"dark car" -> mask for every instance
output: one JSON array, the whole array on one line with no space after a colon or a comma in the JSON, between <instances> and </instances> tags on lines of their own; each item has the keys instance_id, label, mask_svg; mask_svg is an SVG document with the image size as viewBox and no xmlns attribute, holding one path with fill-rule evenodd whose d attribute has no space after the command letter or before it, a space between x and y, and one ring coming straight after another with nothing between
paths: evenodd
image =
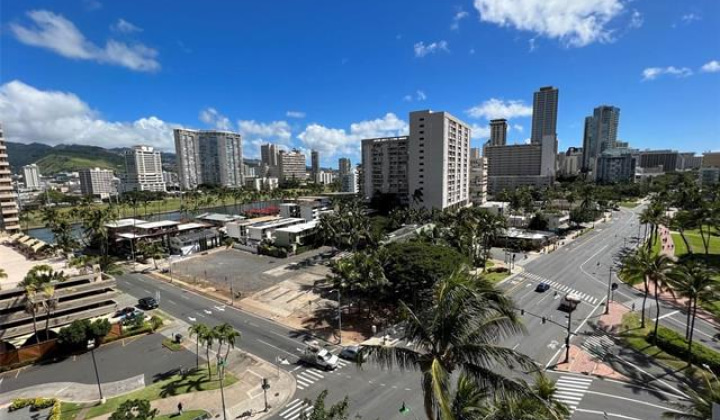
<instances>
[{"instance_id":1,"label":"dark car","mask_svg":"<svg viewBox=\"0 0 720 420\"><path fill-rule=\"evenodd\" d=\"M359 361L360 353L360 346L356 346L354 345L352 346L348 346L343 349L340 353L339 356L344 359L352 361Z\"/></svg>"},{"instance_id":2,"label":"dark car","mask_svg":"<svg viewBox=\"0 0 720 420\"><path fill-rule=\"evenodd\" d=\"M117 311L114 316L117 317L124 318L128 317L132 317L137 308L134 307L127 307Z\"/></svg>"},{"instance_id":3,"label":"dark car","mask_svg":"<svg viewBox=\"0 0 720 420\"><path fill-rule=\"evenodd\" d=\"M548 283L542 282L541 281L536 287L535 291L538 292L542 293L545 292L550 289L550 285Z\"/></svg>"},{"instance_id":4,"label":"dark car","mask_svg":"<svg viewBox=\"0 0 720 420\"><path fill-rule=\"evenodd\" d=\"M139 299L138 304L139 307L144 309L147 310L158 308L158 303L156 299L152 297L146 297Z\"/></svg>"}]
</instances>

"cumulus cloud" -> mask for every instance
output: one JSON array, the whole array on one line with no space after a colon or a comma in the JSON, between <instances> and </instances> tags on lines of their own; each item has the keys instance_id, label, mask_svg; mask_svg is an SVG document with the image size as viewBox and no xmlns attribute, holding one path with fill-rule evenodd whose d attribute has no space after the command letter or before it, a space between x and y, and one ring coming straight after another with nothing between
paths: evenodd
<instances>
[{"instance_id":1,"label":"cumulus cloud","mask_svg":"<svg viewBox=\"0 0 720 420\"><path fill-rule=\"evenodd\" d=\"M300 119L305 118L306 114L305 112L299 111L288 111L287 110L286 115L288 118L296 118Z\"/></svg>"},{"instance_id":2,"label":"cumulus cloud","mask_svg":"<svg viewBox=\"0 0 720 420\"><path fill-rule=\"evenodd\" d=\"M561 40L566 46L581 47L596 42L607 42L612 40L613 29L609 27L611 22L623 12L624 8L622 0L517 0L513 1L499 0L474 0L474 6L479 12L481 21L493 23L505 27L510 27L523 31L528 31L548 38Z\"/></svg>"},{"instance_id":3,"label":"cumulus cloud","mask_svg":"<svg viewBox=\"0 0 720 420\"><path fill-rule=\"evenodd\" d=\"M532 115L532 106L526 104L520 100L511 100L505 101L500 99L492 98L465 111L468 115L475 118L496 119L510 119L518 117L527 117Z\"/></svg>"},{"instance_id":4,"label":"cumulus cloud","mask_svg":"<svg viewBox=\"0 0 720 420\"><path fill-rule=\"evenodd\" d=\"M403 100L407 102L418 101L424 101L427 99L427 95L421 90L417 90L414 95L410 94L403 96Z\"/></svg>"},{"instance_id":5,"label":"cumulus cloud","mask_svg":"<svg viewBox=\"0 0 720 420\"><path fill-rule=\"evenodd\" d=\"M673 77L682 78L690 76L693 74L692 70L686 67L681 67L670 66L666 67L652 67L644 69L642 75L643 76L642 80L647 81L654 80L661 76L666 75L675 76Z\"/></svg>"},{"instance_id":6,"label":"cumulus cloud","mask_svg":"<svg viewBox=\"0 0 720 420\"><path fill-rule=\"evenodd\" d=\"M698 14L694 13L691 12L686 14L681 17L682 21L687 24L692 23L692 22L701 20L701 18Z\"/></svg>"},{"instance_id":7,"label":"cumulus cloud","mask_svg":"<svg viewBox=\"0 0 720 420\"><path fill-rule=\"evenodd\" d=\"M129 33L142 32L143 29L121 18L114 24L110 26L112 30L116 32L128 34Z\"/></svg>"},{"instance_id":8,"label":"cumulus cloud","mask_svg":"<svg viewBox=\"0 0 720 420\"><path fill-rule=\"evenodd\" d=\"M424 57L429 54L433 54L442 51L449 52L448 43L444 40L439 41L435 42L425 45L422 41L414 44L414 50L415 56L420 58Z\"/></svg>"},{"instance_id":9,"label":"cumulus cloud","mask_svg":"<svg viewBox=\"0 0 720 420\"><path fill-rule=\"evenodd\" d=\"M513 126L512 124L512 128L519 132L523 132L524 128L522 125L518 124L514 124Z\"/></svg>"},{"instance_id":10,"label":"cumulus cloud","mask_svg":"<svg viewBox=\"0 0 720 420\"><path fill-rule=\"evenodd\" d=\"M317 150L324 156L358 156L362 139L380 137L403 135L407 135L409 130L408 125L405 121L400 119L393 113L387 113L384 117L372 120L366 120L351 124L349 129L327 127L317 123L309 124L302 133L297 136L306 148Z\"/></svg>"},{"instance_id":11,"label":"cumulus cloud","mask_svg":"<svg viewBox=\"0 0 720 420\"><path fill-rule=\"evenodd\" d=\"M644 21L644 19L642 15L639 11L635 10L633 10L631 17L630 24L630 28L639 28L643 25Z\"/></svg>"},{"instance_id":12,"label":"cumulus cloud","mask_svg":"<svg viewBox=\"0 0 720 420\"><path fill-rule=\"evenodd\" d=\"M121 66L137 71L145 71L150 72L159 70L161 66L157 59L158 54L156 50L139 43L129 44L111 39L107 41L104 47L100 47L88 40L84 36L73 23L62 16L46 10L36 10L26 13L32 23L27 26L16 23L10 24L10 30L19 41L27 45L48 49L64 57L81 60L88 60Z\"/></svg>"},{"instance_id":13,"label":"cumulus cloud","mask_svg":"<svg viewBox=\"0 0 720 420\"><path fill-rule=\"evenodd\" d=\"M471 124L471 139L486 139L490 137L491 132L489 126L485 125Z\"/></svg>"},{"instance_id":14,"label":"cumulus cloud","mask_svg":"<svg viewBox=\"0 0 720 420\"><path fill-rule=\"evenodd\" d=\"M713 60L701 66L701 71L704 72L711 73L720 72L720 61L714 60Z\"/></svg>"},{"instance_id":15,"label":"cumulus cloud","mask_svg":"<svg viewBox=\"0 0 720 420\"><path fill-rule=\"evenodd\" d=\"M230 121L230 119L218 112L215 108L210 107L205 109L201 110L199 117L200 121L214 128L221 130L232 130L232 124Z\"/></svg>"},{"instance_id":16,"label":"cumulus cloud","mask_svg":"<svg viewBox=\"0 0 720 420\"><path fill-rule=\"evenodd\" d=\"M107 147L127 147L139 144L147 144L163 150L173 150L172 129L180 125L166 122L154 116L145 117L129 122L106 121L86 103L73 93L48 90L41 90L14 79L0 87L0 119L3 123L5 137L10 141L25 143L40 142L54 145L63 143L68 144L86 144Z\"/></svg>"},{"instance_id":17,"label":"cumulus cloud","mask_svg":"<svg viewBox=\"0 0 720 420\"><path fill-rule=\"evenodd\" d=\"M459 24L461 20L469 16L469 13L465 11L461 10L454 15L450 28L452 30L459 30Z\"/></svg>"},{"instance_id":18,"label":"cumulus cloud","mask_svg":"<svg viewBox=\"0 0 720 420\"><path fill-rule=\"evenodd\" d=\"M260 122L253 120L240 120L238 123L238 130L241 134L249 139L262 139L268 141L274 141L284 143L288 143L291 138L291 126L285 121L273 121L268 123Z\"/></svg>"}]
</instances>

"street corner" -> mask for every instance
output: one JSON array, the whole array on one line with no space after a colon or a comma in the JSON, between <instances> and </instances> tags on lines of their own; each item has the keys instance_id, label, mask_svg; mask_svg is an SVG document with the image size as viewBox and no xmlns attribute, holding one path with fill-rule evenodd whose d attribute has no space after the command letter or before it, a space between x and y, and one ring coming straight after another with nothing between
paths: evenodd
<instances>
[{"instance_id":1,"label":"street corner","mask_svg":"<svg viewBox=\"0 0 720 420\"><path fill-rule=\"evenodd\" d=\"M250 360L243 372L237 376L241 379L232 389L228 389L228 400L240 401L229 409L234 419L251 416L255 418L264 418L272 416L288 403L297 390L297 384L295 378L291 373L281 368L280 365L288 361L280 359L274 364L250 353L244 353L243 356Z\"/></svg>"},{"instance_id":2,"label":"street corner","mask_svg":"<svg viewBox=\"0 0 720 420\"><path fill-rule=\"evenodd\" d=\"M629 379L615 370L609 365L604 363L600 355L584 346L571 345L569 355L569 363L558 361L553 370L560 372L576 373L580 374L598 376L623 381L629 381Z\"/></svg>"},{"instance_id":3,"label":"street corner","mask_svg":"<svg viewBox=\"0 0 720 420\"><path fill-rule=\"evenodd\" d=\"M617 334L621 333L620 329L624 315L630 312L632 310L619 302L610 302L609 304L608 313L603 313L599 319L597 325L598 328L606 333L613 334Z\"/></svg>"}]
</instances>

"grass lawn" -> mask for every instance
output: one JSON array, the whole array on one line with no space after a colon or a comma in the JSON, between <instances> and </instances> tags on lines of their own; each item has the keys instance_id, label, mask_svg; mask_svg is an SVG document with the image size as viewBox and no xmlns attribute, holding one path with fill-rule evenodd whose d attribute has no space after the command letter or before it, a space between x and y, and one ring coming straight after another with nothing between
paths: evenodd
<instances>
[{"instance_id":1,"label":"grass lawn","mask_svg":"<svg viewBox=\"0 0 720 420\"><path fill-rule=\"evenodd\" d=\"M627 313L622 319L620 338L625 345L635 350L648 356L655 361L674 370L683 370L686 375L693 378L703 380L703 378L709 380L713 379L711 373L693 366L686 368L687 362L667 353L648 342L646 338L648 333L653 329L654 324L649 318L646 322L646 328L640 328L640 317L639 313Z\"/></svg>"},{"instance_id":2,"label":"grass lawn","mask_svg":"<svg viewBox=\"0 0 720 420\"><path fill-rule=\"evenodd\" d=\"M620 206L626 208L633 208L637 207L638 203L637 201L621 201L617 203Z\"/></svg>"},{"instance_id":3,"label":"grass lawn","mask_svg":"<svg viewBox=\"0 0 720 420\"><path fill-rule=\"evenodd\" d=\"M183 347L181 344L177 343L173 340L167 338L162 341L162 345L172 351L179 351L183 349Z\"/></svg>"},{"instance_id":4,"label":"grass lawn","mask_svg":"<svg viewBox=\"0 0 720 420\"><path fill-rule=\"evenodd\" d=\"M494 283L498 283L511 275L510 274L509 272L493 272L491 273L487 273L483 276Z\"/></svg>"},{"instance_id":5,"label":"grass lawn","mask_svg":"<svg viewBox=\"0 0 720 420\"><path fill-rule=\"evenodd\" d=\"M194 392L218 389L221 385L214 374L212 381L207 378L207 370L201 370L184 376L174 375L166 379L156 382L142 389L120 396L108 399L104 405L83 405L68 403L62 403L62 420L78 420L87 419L114 412L120 404L128 400L137 399L154 400ZM233 375L227 372L224 382L225 387L238 381ZM88 408L83 417L77 417L84 408Z\"/></svg>"},{"instance_id":6,"label":"grass lawn","mask_svg":"<svg viewBox=\"0 0 720 420\"><path fill-rule=\"evenodd\" d=\"M204 414L209 414L203 410L190 410L189 411L185 411L182 415L178 416L177 413L161 415L155 418L154 420L193 420L200 417Z\"/></svg>"},{"instance_id":7,"label":"grass lawn","mask_svg":"<svg viewBox=\"0 0 720 420\"><path fill-rule=\"evenodd\" d=\"M689 230L684 232L692 249L695 254L704 254L705 250L700 232L697 230ZM673 233L672 235L676 250L676 255L681 256L688 252L682 237L679 233ZM720 254L720 236L715 235L711 235L710 239L709 254Z\"/></svg>"}]
</instances>

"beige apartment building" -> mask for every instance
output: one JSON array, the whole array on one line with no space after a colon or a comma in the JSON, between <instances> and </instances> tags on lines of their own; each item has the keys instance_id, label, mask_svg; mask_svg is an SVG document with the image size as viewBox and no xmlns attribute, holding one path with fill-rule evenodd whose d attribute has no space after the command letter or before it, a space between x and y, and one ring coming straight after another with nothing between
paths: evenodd
<instances>
[{"instance_id":1,"label":"beige apartment building","mask_svg":"<svg viewBox=\"0 0 720 420\"><path fill-rule=\"evenodd\" d=\"M126 179L123 187L124 191L149 191L162 192L166 191L166 186L163 177L162 165L160 152L155 150L152 146L147 146L142 145L135 146L130 150L126 151L125 156Z\"/></svg>"},{"instance_id":2,"label":"beige apartment building","mask_svg":"<svg viewBox=\"0 0 720 420\"><path fill-rule=\"evenodd\" d=\"M508 190L523 186L530 186L541 187L549 185L553 182L555 174L555 163L557 142L546 138L543 142L537 143L502 146L485 146L484 151L484 156L487 160L488 192L492 194L496 194L504 190Z\"/></svg>"},{"instance_id":3,"label":"beige apartment building","mask_svg":"<svg viewBox=\"0 0 720 420\"><path fill-rule=\"evenodd\" d=\"M2 126L0 124L0 233L4 232L11 233L16 233L20 231L19 216L19 211L16 199L16 195L13 188L10 168L8 158L7 147L4 139Z\"/></svg>"},{"instance_id":4,"label":"beige apartment building","mask_svg":"<svg viewBox=\"0 0 720 420\"><path fill-rule=\"evenodd\" d=\"M469 183L470 201L475 205L481 205L487 201L487 163L485 159L481 154L479 148L472 148L470 154L470 176Z\"/></svg>"},{"instance_id":5,"label":"beige apartment building","mask_svg":"<svg viewBox=\"0 0 720 420\"><path fill-rule=\"evenodd\" d=\"M173 129L181 189L194 189L201 184L207 184L231 187L239 187L244 185L243 168L242 139L240 134L228 131L208 130Z\"/></svg>"},{"instance_id":6,"label":"beige apartment building","mask_svg":"<svg viewBox=\"0 0 720 420\"><path fill-rule=\"evenodd\" d=\"M412 206L427 209L459 208L469 205L470 147L471 129L467 124L446 112L435 112L428 110L411 112L409 117L410 133L408 139L408 160L409 200Z\"/></svg>"},{"instance_id":7,"label":"beige apartment building","mask_svg":"<svg viewBox=\"0 0 720 420\"><path fill-rule=\"evenodd\" d=\"M362 178L360 182L361 191L364 198L370 200L377 194L395 194L401 203L407 204L408 200L408 136L403 136L367 139L362 140Z\"/></svg>"},{"instance_id":8,"label":"beige apartment building","mask_svg":"<svg viewBox=\"0 0 720 420\"><path fill-rule=\"evenodd\" d=\"M280 151L278 158L278 168L280 181L282 182L294 179L301 181L307 180L306 156L296 150L290 152Z\"/></svg>"},{"instance_id":9,"label":"beige apartment building","mask_svg":"<svg viewBox=\"0 0 720 420\"><path fill-rule=\"evenodd\" d=\"M79 171L79 177L81 190L81 194L95 197L106 198L117 193L114 180L115 178L112 170L97 168L87 168Z\"/></svg>"}]
</instances>

